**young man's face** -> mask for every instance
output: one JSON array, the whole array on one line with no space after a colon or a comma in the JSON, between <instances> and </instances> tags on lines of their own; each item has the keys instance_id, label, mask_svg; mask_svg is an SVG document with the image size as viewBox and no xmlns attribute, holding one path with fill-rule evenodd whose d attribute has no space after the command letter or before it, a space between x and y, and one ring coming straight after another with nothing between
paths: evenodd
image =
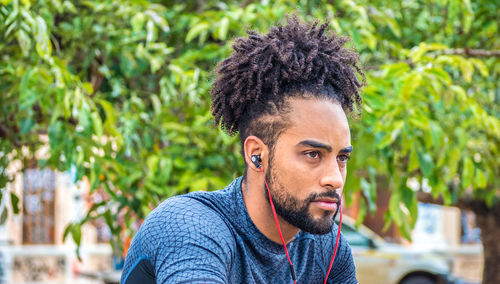
<instances>
[{"instance_id":1,"label":"young man's face","mask_svg":"<svg viewBox=\"0 0 500 284\"><path fill-rule=\"evenodd\" d=\"M289 114L290 126L278 137L266 176L271 190L273 202L279 215L289 223L305 231L315 234L324 234L330 232L334 223L333 218L338 211L346 174L346 166L351 150L350 132L348 123L345 113L339 104L330 100L313 98L311 99L291 99L290 104L291 110Z\"/></svg>"}]
</instances>

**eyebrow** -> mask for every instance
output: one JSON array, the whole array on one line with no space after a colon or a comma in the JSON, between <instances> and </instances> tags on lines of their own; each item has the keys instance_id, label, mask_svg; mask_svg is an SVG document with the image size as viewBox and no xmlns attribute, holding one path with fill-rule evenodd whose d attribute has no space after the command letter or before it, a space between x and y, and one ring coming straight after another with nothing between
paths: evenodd
<instances>
[{"instance_id":1,"label":"eyebrow","mask_svg":"<svg viewBox=\"0 0 500 284\"><path fill-rule=\"evenodd\" d=\"M332 152L332 148L331 146L317 141L311 140L305 140L298 143L299 146L309 147L318 148L324 149L329 152ZM349 153L353 151L353 146L347 146L339 151L339 153Z\"/></svg>"},{"instance_id":2,"label":"eyebrow","mask_svg":"<svg viewBox=\"0 0 500 284\"><path fill-rule=\"evenodd\" d=\"M346 147L340 150L339 153L351 153L353 150L353 146L349 146L347 147Z\"/></svg>"},{"instance_id":3,"label":"eyebrow","mask_svg":"<svg viewBox=\"0 0 500 284\"><path fill-rule=\"evenodd\" d=\"M328 152L332 152L332 147L323 143L317 141L311 140L305 140L300 142L299 141L298 145L301 146L317 148L321 148L327 150Z\"/></svg>"}]
</instances>

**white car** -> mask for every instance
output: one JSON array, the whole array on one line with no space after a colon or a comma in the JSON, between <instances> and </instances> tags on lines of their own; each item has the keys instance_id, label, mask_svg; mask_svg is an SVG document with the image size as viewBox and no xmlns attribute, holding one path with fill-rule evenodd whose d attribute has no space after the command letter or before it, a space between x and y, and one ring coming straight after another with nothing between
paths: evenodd
<instances>
[{"instance_id":1,"label":"white car","mask_svg":"<svg viewBox=\"0 0 500 284\"><path fill-rule=\"evenodd\" d=\"M427 284L456 283L451 276L450 264L445 257L430 252L418 251L406 246L386 242L379 236L365 226L354 227L355 221L347 216L343 216L342 233L347 240L351 247L356 267L357 278L360 284Z\"/></svg>"}]
</instances>

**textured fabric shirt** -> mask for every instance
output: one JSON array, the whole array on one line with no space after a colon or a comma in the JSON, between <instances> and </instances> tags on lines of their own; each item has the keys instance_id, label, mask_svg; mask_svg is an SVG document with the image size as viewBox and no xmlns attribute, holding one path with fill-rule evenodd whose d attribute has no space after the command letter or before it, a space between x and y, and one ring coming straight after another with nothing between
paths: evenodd
<instances>
[{"instance_id":1,"label":"textured fabric shirt","mask_svg":"<svg viewBox=\"0 0 500 284\"><path fill-rule=\"evenodd\" d=\"M121 284L140 283L293 283L288 263L283 246L270 240L259 231L248 214L242 197L240 176L223 190L211 192L196 192L170 198L165 201L148 215L132 242L126 258L121 280ZM323 283L333 252L338 228L336 224L331 232L324 235L315 235L300 231L287 246L288 251L296 272L297 283ZM345 239L341 236L337 253L328 283L357 283L351 250Z\"/></svg>"}]
</instances>

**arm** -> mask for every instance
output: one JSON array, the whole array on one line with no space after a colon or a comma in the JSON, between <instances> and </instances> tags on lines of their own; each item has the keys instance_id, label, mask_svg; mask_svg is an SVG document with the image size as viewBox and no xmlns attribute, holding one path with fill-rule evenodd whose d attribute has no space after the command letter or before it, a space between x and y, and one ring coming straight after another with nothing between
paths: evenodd
<instances>
[{"instance_id":1,"label":"arm","mask_svg":"<svg viewBox=\"0 0 500 284\"><path fill-rule=\"evenodd\" d=\"M231 263L232 236L230 230L220 216L214 211L197 201L187 197L175 197L164 202L147 217L133 242L130 250L140 251L149 261L157 283L227 283L227 276ZM128 262L130 252L128 253L125 266L132 266Z\"/></svg>"}]
</instances>

